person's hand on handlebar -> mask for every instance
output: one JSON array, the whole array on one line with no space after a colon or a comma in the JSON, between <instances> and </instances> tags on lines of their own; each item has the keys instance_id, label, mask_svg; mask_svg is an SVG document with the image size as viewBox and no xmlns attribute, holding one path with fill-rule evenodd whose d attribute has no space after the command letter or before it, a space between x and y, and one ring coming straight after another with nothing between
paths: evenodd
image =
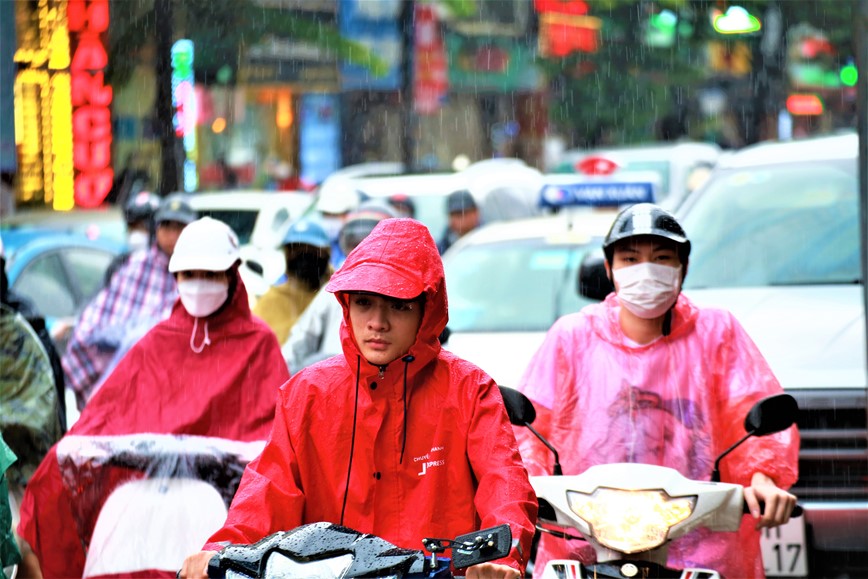
<instances>
[{"instance_id":1,"label":"person's hand on handlebar","mask_svg":"<svg viewBox=\"0 0 868 579\"><path fill-rule=\"evenodd\" d=\"M778 487L772 479L761 472L756 472L751 479L751 486L744 489L744 498L751 514L757 520L756 529L769 528L784 524L788 521L796 503L796 497L790 493ZM761 508L760 504L764 504L764 509Z\"/></svg>"},{"instance_id":2,"label":"person's hand on handlebar","mask_svg":"<svg viewBox=\"0 0 868 579\"><path fill-rule=\"evenodd\" d=\"M520 579L522 576L520 572L514 568L509 566L487 562L472 566L467 568L465 577L468 579Z\"/></svg>"},{"instance_id":3,"label":"person's hand on handlebar","mask_svg":"<svg viewBox=\"0 0 868 579\"><path fill-rule=\"evenodd\" d=\"M187 557L177 575L178 579L208 579L207 571L209 560L218 553L215 551L201 551Z\"/></svg>"}]
</instances>

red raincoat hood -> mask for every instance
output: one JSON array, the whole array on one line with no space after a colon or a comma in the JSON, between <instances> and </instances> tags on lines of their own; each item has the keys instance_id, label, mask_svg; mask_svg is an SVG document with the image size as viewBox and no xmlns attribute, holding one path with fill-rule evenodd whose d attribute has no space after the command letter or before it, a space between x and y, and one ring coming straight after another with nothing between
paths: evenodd
<instances>
[{"instance_id":1,"label":"red raincoat hood","mask_svg":"<svg viewBox=\"0 0 868 579\"><path fill-rule=\"evenodd\" d=\"M343 306L344 318L341 327L341 338L344 354L351 367L355 368L361 354L352 335L348 305L341 292L354 291L367 291L401 299L412 299L424 293L426 297L423 317L415 342L407 353L415 358L409 372L414 373L436 358L441 348L439 337L448 322L447 299L443 266L439 253L427 227L417 220L389 218L380 222L374 229L349 255L344 264L332 277L325 289L334 293ZM369 365L371 373L377 369Z\"/></svg>"}]
</instances>

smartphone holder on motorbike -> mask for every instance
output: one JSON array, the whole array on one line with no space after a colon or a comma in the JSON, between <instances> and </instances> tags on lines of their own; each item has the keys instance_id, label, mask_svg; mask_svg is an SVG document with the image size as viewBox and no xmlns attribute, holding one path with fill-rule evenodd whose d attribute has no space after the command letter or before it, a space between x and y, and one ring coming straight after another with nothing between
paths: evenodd
<instances>
[{"instance_id":1,"label":"smartphone holder on motorbike","mask_svg":"<svg viewBox=\"0 0 868 579\"><path fill-rule=\"evenodd\" d=\"M452 548L452 565L456 568L464 568L481 563L506 557L511 550L512 536L510 527L506 523L498 526L459 536L452 540L448 539L426 538L422 541L425 549L431 553L430 560L432 568L436 568L437 561L436 556L448 549Z\"/></svg>"}]
</instances>

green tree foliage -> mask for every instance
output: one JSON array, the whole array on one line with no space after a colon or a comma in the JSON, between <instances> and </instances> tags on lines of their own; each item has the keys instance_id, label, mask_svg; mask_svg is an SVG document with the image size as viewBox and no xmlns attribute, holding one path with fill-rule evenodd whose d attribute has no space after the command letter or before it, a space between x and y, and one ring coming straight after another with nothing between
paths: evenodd
<instances>
[{"instance_id":1,"label":"green tree foliage","mask_svg":"<svg viewBox=\"0 0 868 579\"><path fill-rule=\"evenodd\" d=\"M552 124L568 131L572 146L593 146L609 143L631 143L653 140L660 119L673 111L679 99L687 100L688 88L702 75L701 54L691 37L678 36L672 48L651 47L644 45L642 26L647 24L648 10L657 9L646 2L609 0L591 3L592 14L603 20L599 48L595 53L575 53L563 58L540 58L537 62L552 83L550 111ZM681 20L679 26L684 30L693 30L696 22L686 17L683 1L661 3L679 12Z\"/></svg>"},{"instance_id":2,"label":"green tree foliage","mask_svg":"<svg viewBox=\"0 0 868 579\"><path fill-rule=\"evenodd\" d=\"M737 41L747 42L752 51L757 52L762 36L725 38L715 32L708 17L710 10L722 4L716 0L680 0L651 2L647 0L590 0L591 15L601 18L603 25L599 50L595 53L576 53L563 58L539 58L538 64L549 79L551 87L550 114L552 124L568 134L572 146L592 146L608 142L627 144L657 139L662 118L682 115L709 75L704 47L710 39L730 43ZM843 53L852 53L852 2L845 0L833 2L818 0L749 0L736 2L756 14L763 14L774 4L780 9L784 31L800 23L807 23L825 32L831 42ZM677 14L680 33L672 47L651 47L642 42L649 15L665 7ZM684 127L691 136L702 138L703 127L696 123ZM787 43L781 42L776 62L783 63ZM755 71L749 82L754 82L760 71Z\"/></svg>"}]
</instances>

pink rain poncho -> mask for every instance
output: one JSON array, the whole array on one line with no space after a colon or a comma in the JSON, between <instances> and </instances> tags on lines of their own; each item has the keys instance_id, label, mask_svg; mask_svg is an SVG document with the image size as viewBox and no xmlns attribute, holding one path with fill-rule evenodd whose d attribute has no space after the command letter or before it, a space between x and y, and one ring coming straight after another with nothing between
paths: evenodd
<instances>
[{"instance_id":1,"label":"pink rain poncho","mask_svg":"<svg viewBox=\"0 0 868 579\"><path fill-rule=\"evenodd\" d=\"M558 449L564 475L577 474L596 464L623 462L644 463L672 467L691 479L710 480L715 458L744 434L743 421L750 407L759 399L783 391L755 344L731 314L717 309L699 309L682 293L675 304L671 333L643 346L626 339L619 323L620 304L613 293L604 301L557 320L528 366L518 388L532 400L537 410L536 429ZM671 543L668 565L678 568L690 566L717 569L726 579L745 579L765 576L754 518L746 515L738 533L712 533L702 528ZM799 437L795 426L780 434L750 439L721 462L722 481L748 485L755 471L769 475L779 487L788 488L797 480ZM548 559L594 556L585 542L569 542L543 534L535 561L535 576L539 578ZM531 476L552 474L552 455L526 428L516 428L521 453Z\"/></svg>"}]
</instances>

